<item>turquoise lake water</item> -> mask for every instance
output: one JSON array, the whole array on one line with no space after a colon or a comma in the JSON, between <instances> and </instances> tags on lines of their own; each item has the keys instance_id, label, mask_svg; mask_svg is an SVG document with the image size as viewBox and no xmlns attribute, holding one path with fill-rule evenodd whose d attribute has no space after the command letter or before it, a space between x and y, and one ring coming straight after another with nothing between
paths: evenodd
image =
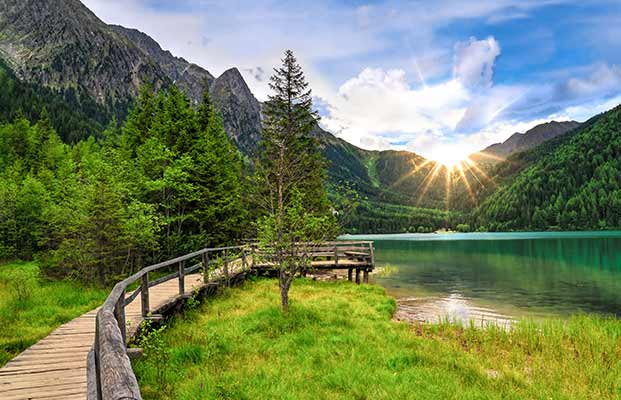
<instances>
[{"instance_id":1,"label":"turquoise lake water","mask_svg":"<svg viewBox=\"0 0 621 400\"><path fill-rule=\"evenodd\" d=\"M374 240L377 266L395 266L395 273L374 278L375 282L384 286L390 294L396 297L438 308L440 312L468 314L473 309L496 312L513 317L530 317L567 316L577 313L595 313L621 315L621 231L607 232L558 232L474 233L373 235L345 235L342 239Z\"/></svg>"}]
</instances>

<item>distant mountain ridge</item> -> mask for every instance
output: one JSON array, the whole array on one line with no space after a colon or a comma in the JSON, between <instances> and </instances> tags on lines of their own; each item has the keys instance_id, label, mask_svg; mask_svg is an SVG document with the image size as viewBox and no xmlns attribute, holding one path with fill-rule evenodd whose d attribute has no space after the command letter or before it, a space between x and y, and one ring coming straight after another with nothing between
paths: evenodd
<instances>
[{"instance_id":1,"label":"distant mountain ridge","mask_svg":"<svg viewBox=\"0 0 621 400\"><path fill-rule=\"evenodd\" d=\"M524 133L515 133L502 143L497 143L487 147L480 153L488 154L500 158L505 158L513 154L531 149L546 141L566 133L579 127L580 123L576 121L566 121L562 122L552 121L538 125Z\"/></svg>"},{"instance_id":2,"label":"distant mountain ridge","mask_svg":"<svg viewBox=\"0 0 621 400\"><path fill-rule=\"evenodd\" d=\"M531 150L513 155L506 161L498 165L497 176L502 178L502 183L473 213L473 224L493 230L540 230L552 227L563 230L606 229L619 229L621 225L621 105L613 109L591 118L573 131L545 142Z\"/></svg>"}]
</instances>

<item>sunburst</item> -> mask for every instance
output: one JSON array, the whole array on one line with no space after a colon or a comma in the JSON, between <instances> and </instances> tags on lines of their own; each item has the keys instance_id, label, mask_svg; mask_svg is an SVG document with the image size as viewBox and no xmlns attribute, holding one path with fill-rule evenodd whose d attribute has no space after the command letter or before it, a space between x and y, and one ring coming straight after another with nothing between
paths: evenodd
<instances>
[{"instance_id":1,"label":"sunburst","mask_svg":"<svg viewBox=\"0 0 621 400\"><path fill-rule=\"evenodd\" d=\"M483 187L488 184L496 185L493 178L488 175L475 160L469 157L453 162L441 162L428 160L416 166L408 173L395 182L392 186L396 185L413 176L426 166L434 164L433 166L426 174L421 184L416 191L416 205L419 206L432 185L437 181L444 168L444 185L446 210L450 210L451 206L451 198L455 183L462 181L465 190L472 201L477 204L477 197L472 183L476 183L477 187Z\"/></svg>"}]
</instances>

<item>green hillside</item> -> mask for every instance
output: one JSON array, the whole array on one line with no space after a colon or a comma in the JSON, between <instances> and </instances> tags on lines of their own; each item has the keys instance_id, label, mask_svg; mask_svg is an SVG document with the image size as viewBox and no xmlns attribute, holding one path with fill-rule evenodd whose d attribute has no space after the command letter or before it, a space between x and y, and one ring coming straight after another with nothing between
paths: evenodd
<instances>
[{"instance_id":1,"label":"green hillside","mask_svg":"<svg viewBox=\"0 0 621 400\"><path fill-rule=\"evenodd\" d=\"M594 118L577 131L517 156L512 164L504 164L499 172L511 176L511 167L520 170L524 164L532 162L506 184L501 186L473 212L474 225L485 227L492 230L545 229L552 227L565 230L582 229L607 229L621 227L621 106Z\"/></svg>"}]
</instances>

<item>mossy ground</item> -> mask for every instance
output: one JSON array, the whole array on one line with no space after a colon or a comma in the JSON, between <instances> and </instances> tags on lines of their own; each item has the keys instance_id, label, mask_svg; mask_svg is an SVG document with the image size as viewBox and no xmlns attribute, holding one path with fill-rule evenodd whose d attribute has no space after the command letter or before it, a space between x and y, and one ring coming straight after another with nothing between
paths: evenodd
<instances>
[{"instance_id":1,"label":"mossy ground","mask_svg":"<svg viewBox=\"0 0 621 400\"><path fill-rule=\"evenodd\" d=\"M10 264L0 265L0 367L21 352L47 335L57 327L84 313L93 309L102 303L108 293L106 289L87 288L78 283L67 281L50 281L40 277L37 262L15 262Z\"/></svg>"},{"instance_id":2,"label":"mossy ground","mask_svg":"<svg viewBox=\"0 0 621 400\"><path fill-rule=\"evenodd\" d=\"M161 334L164 346L133 363L145 399L577 399L616 399L621 397L621 322L611 319L582 316L566 321L549 321L542 324L523 322L510 331L492 328L480 329L450 325L407 325L390 321L396 304L380 287L337 282L317 282L301 279L295 282L291 292L292 309L286 316L280 310L277 283L271 280L262 280L229 290L168 322L168 328Z\"/></svg>"}]
</instances>

